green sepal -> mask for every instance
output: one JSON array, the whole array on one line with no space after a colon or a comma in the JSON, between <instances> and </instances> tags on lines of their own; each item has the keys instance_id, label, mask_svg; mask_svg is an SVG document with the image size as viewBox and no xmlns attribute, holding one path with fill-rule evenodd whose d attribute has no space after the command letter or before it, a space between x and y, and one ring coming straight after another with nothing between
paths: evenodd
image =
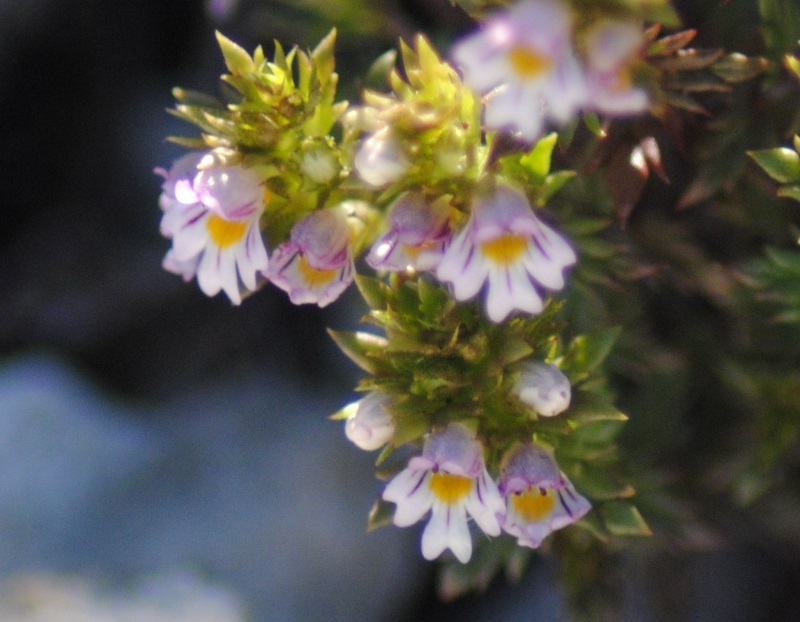
<instances>
[{"instance_id":1,"label":"green sepal","mask_svg":"<svg viewBox=\"0 0 800 622\"><path fill-rule=\"evenodd\" d=\"M795 151L791 149L783 147L752 151L746 153L772 178L781 183L797 183L800 179L800 155Z\"/></svg>"},{"instance_id":2,"label":"green sepal","mask_svg":"<svg viewBox=\"0 0 800 622\"><path fill-rule=\"evenodd\" d=\"M621 501L616 501L603 504L600 509L607 530L612 534L618 536L651 536L652 532L646 522L637 509L633 504Z\"/></svg>"},{"instance_id":3,"label":"green sepal","mask_svg":"<svg viewBox=\"0 0 800 622\"><path fill-rule=\"evenodd\" d=\"M380 498L375 501L369 512L365 531L370 532L382 527L386 526L392 523L394 514L395 505Z\"/></svg>"}]
</instances>

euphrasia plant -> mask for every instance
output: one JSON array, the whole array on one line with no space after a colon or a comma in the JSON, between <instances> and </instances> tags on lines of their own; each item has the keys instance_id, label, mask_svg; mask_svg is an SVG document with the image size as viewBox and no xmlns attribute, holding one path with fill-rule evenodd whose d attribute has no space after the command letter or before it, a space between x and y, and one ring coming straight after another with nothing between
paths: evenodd
<instances>
[{"instance_id":1,"label":"euphrasia plant","mask_svg":"<svg viewBox=\"0 0 800 622\"><path fill-rule=\"evenodd\" d=\"M632 267L606 235L613 214L624 224L651 170L665 177L652 126L674 127L683 114L704 113L694 94L724 91L764 70L760 59L685 49L695 34L689 30L661 37L661 24L676 25L676 16L664 0L526 0L504 3L471 1L458 2L483 24L441 56L424 36L400 44L400 62L387 73L387 91L366 90L357 106L336 100L335 30L308 53L276 43L272 60L258 47L252 55L222 35L217 36L229 72L222 78L237 94L231 103L176 88L174 114L200 128L200 137L173 139L192 150L162 174L162 233L172 241L163 266L213 296L222 290L235 305L269 282L286 291L293 303L327 306L354 282L370 309L364 319L374 330L359 332L330 331L337 344L366 374L357 387L365 396L337 412L349 440L366 451L377 451L377 475L388 482L368 518L371 528L392 522L401 528L425 521L420 548L425 559L443 558L441 593L451 596L484 584L501 569L518 576L532 548L554 548L562 555L566 574L617 537L649 535L615 441L627 417L614 406L603 368L620 330L604 319L598 291ZM793 151L767 172L781 171L783 183L800 184L800 166ZM579 170L552 167L582 140L593 157L571 159ZM595 580L591 573L578 572L568 581ZM581 201L565 191L572 185L583 191Z\"/></svg>"}]
</instances>

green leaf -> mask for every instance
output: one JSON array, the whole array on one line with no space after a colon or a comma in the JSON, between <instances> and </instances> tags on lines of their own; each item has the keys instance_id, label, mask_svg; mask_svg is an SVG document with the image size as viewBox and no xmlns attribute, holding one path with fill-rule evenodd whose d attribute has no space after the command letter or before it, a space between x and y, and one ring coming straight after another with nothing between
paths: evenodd
<instances>
[{"instance_id":1,"label":"green leaf","mask_svg":"<svg viewBox=\"0 0 800 622\"><path fill-rule=\"evenodd\" d=\"M630 498L635 494L635 490L628 484L594 465L588 464L581 464L568 472L574 486L583 494L595 500L604 501Z\"/></svg>"},{"instance_id":2,"label":"green leaf","mask_svg":"<svg viewBox=\"0 0 800 622\"><path fill-rule=\"evenodd\" d=\"M749 57L740 53L733 53L725 56L714 64L711 69L718 76L728 83L736 83L745 81L751 79L766 70L770 63L765 59L757 57Z\"/></svg>"},{"instance_id":3,"label":"green leaf","mask_svg":"<svg viewBox=\"0 0 800 622\"><path fill-rule=\"evenodd\" d=\"M589 335L580 335L572 341L564 358L563 368L572 379L592 372L601 365L610 353L621 329L616 327Z\"/></svg>"},{"instance_id":4,"label":"green leaf","mask_svg":"<svg viewBox=\"0 0 800 622\"><path fill-rule=\"evenodd\" d=\"M651 536L652 532L644 519L634 505L630 503L617 501L603 504L600 510L604 519L606 527L611 534L619 536Z\"/></svg>"},{"instance_id":5,"label":"green leaf","mask_svg":"<svg viewBox=\"0 0 800 622\"><path fill-rule=\"evenodd\" d=\"M316 67L317 77L322 85L327 84L331 79L335 69L334 50L337 31L333 28L326 37L321 40L311 54L311 57Z\"/></svg>"},{"instance_id":6,"label":"green leaf","mask_svg":"<svg viewBox=\"0 0 800 622\"><path fill-rule=\"evenodd\" d=\"M787 69L793 73L798 80L800 80L800 58L789 54L784 56L784 63Z\"/></svg>"},{"instance_id":7,"label":"green leaf","mask_svg":"<svg viewBox=\"0 0 800 622\"><path fill-rule=\"evenodd\" d=\"M627 421L628 417L623 413L603 399L595 394L585 391L578 390L573 395L572 403L565 414L569 419L582 424L600 421Z\"/></svg>"},{"instance_id":8,"label":"green leaf","mask_svg":"<svg viewBox=\"0 0 800 622\"><path fill-rule=\"evenodd\" d=\"M530 174L534 183L542 181L548 174L550 170L552 153L555 145L558 139L558 134L554 132L540 139L529 153L520 157L519 162Z\"/></svg>"},{"instance_id":9,"label":"green leaf","mask_svg":"<svg viewBox=\"0 0 800 622\"><path fill-rule=\"evenodd\" d=\"M796 151L783 147L778 148L753 151L747 152L768 175L777 181L783 183L793 183L800 182L800 156Z\"/></svg>"},{"instance_id":10,"label":"green leaf","mask_svg":"<svg viewBox=\"0 0 800 622\"><path fill-rule=\"evenodd\" d=\"M576 176L576 172L572 170L557 171L547 176L537 193L536 204L541 207L547 204L551 197L557 192L571 179Z\"/></svg>"},{"instance_id":11,"label":"green leaf","mask_svg":"<svg viewBox=\"0 0 800 622\"><path fill-rule=\"evenodd\" d=\"M251 57L244 49L223 35L218 31L216 31L216 37L224 58L227 67L233 75L238 76L246 75L255 71L255 66Z\"/></svg>"},{"instance_id":12,"label":"green leaf","mask_svg":"<svg viewBox=\"0 0 800 622\"><path fill-rule=\"evenodd\" d=\"M791 185L779 188L777 192L778 196L786 198L790 198L800 202L800 185Z\"/></svg>"},{"instance_id":13,"label":"green leaf","mask_svg":"<svg viewBox=\"0 0 800 622\"><path fill-rule=\"evenodd\" d=\"M373 374L379 373L384 367L381 362L371 355L382 353L388 343L384 338L370 333L361 332L339 331L328 329L328 333L343 352L347 356L362 369L367 372Z\"/></svg>"},{"instance_id":14,"label":"green leaf","mask_svg":"<svg viewBox=\"0 0 800 622\"><path fill-rule=\"evenodd\" d=\"M345 406L328 417L328 419L333 420L344 420L350 418L354 414L358 407L358 401L349 404Z\"/></svg>"},{"instance_id":15,"label":"green leaf","mask_svg":"<svg viewBox=\"0 0 800 622\"><path fill-rule=\"evenodd\" d=\"M366 530L370 532L387 525L392 522L394 513L394 505L382 499L377 499L371 509L368 515Z\"/></svg>"},{"instance_id":16,"label":"green leaf","mask_svg":"<svg viewBox=\"0 0 800 622\"><path fill-rule=\"evenodd\" d=\"M391 295L391 290L384 282L377 278L365 276L357 274L355 277L355 282L363 298L372 309L385 310L389 299Z\"/></svg>"}]
</instances>

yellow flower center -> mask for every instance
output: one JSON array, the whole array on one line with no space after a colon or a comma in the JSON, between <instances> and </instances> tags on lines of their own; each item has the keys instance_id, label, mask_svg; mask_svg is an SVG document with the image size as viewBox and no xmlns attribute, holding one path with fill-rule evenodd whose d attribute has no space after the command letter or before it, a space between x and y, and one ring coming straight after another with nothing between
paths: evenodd
<instances>
[{"instance_id":1,"label":"yellow flower center","mask_svg":"<svg viewBox=\"0 0 800 622\"><path fill-rule=\"evenodd\" d=\"M441 501L448 505L452 505L458 502L471 492L474 480L472 478L441 472L437 472L432 475L429 486L434 495Z\"/></svg>"},{"instance_id":2,"label":"yellow flower center","mask_svg":"<svg viewBox=\"0 0 800 622\"><path fill-rule=\"evenodd\" d=\"M212 213L207 222L207 230L213 242L220 248L225 249L239 242L245 235L248 223L241 221L228 221Z\"/></svg>"},{"instance_id":3,"label":"yellow flower center","mask_svg":"<svg viewBox=\"0 0 800 622\"><path fill-rule=\"evenodd\" d=\"M338 272L336 269L324 270L318 270L309 265L305 257L301 255L298 265L298 270L305 283L312 288L322 287L336 278Z\"/></svg>"},{"instance_id":4,"label":"yellow flower center","mask_svg":"<svg viewBox=\"0 0 800 622\"><path fill-rule=\"evenodd\" d=\"M512 68L519 78L524 79L528 79L542 74L549 70L552 64L552 59L527 48L522 46L515 46L508 52L508 58Z\"/></svg>"},{"instance_id":5,"label":"yellow flower center","mask_svg":"<svg viewBox=\"0 0 800 622\"><path fill-rule=\"evenodd\" d=\"M519 494L512 495L511 499L515 509L523 519L529 522L537 522L552 513L555 503L555 495L552 489L547 489L543 490L536 488L531 488Z\"/></svg>"},{"instance_id":6,"label":"yellow flower center","mask_svg":"<svg viewBox=\"0 0 800 622\"><path fill-rule=\"evenodd\" d=\"M527 237L513 234L505 234L483 243L480 246L483 253L486 258L496 264L505 265L509 265L514 263L524 254L527 244Z\"/></svg>"}]
</instances>

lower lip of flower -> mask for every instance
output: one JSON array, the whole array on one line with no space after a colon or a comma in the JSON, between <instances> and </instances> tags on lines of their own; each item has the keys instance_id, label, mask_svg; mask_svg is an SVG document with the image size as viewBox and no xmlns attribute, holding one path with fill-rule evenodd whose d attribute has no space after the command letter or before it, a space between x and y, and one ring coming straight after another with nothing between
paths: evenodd
<instances>
[{"instance_id":1,"label":"lower lip of flower","mask_svg":"<svg viewBox=\"0 0 800 622\"><path fill-rule=\"evenodd\" d=\"M220 248L227 248L237 243L244 237L247 227L247 223L240 221L228 221L216 215L212 214L208 219L206 227L212 241Z\"/></svg>"},{"instance_id":2,"label":"lower lip of flower","mask_svg":"<svg viewBox=\"0 0 800 622\"><path fill-rule=\"evenodd\" d=\"M431 492L442 502L448 505L453 505L469 494L473 486L474 480L468 477L441 472L437 472L432 475L429 485Z\"/></svg>"},{"instance_id":3,"label":"lower lip of flower","mask_svg":"<svg viewBox=\"0 0 800 622\"><path fill-rule=\"evenodd\" d=\"M480 244L481 251L486 258L496 264L503 265L509 265L514 263L524 254L527 244L527 240L524 236L512 234L506 234Z\"/></svg>"},{"instance_id":4,"label":"lower lip of flower","mask_svg":"<svg viewBox=\"0 0 800 622\"><path fill-rule=\"evenodd\" d=\"M305 283L311 288L315 288L323 286L329 283L335 279L338 271L334 269L326 270L318 270L309 265L305 257L301 256L298 265L298 270Z\"/></svg>"},{"instance_id":5,"label":"lower lip of flower","mask_svg":"<svg viewBox=\"0 0 800 622\"><path fill-rule=\"evenodd\" d=\"M508 59L513 70L519 78L525 79L529 79L542 74L548 71L552 64L552 59L527 48L522 46L514 46L508 53Z\"/></svg>"},{"instance_id":6,"label":"lower lip of flower","mask_svg":"<svg viewBox=\"0 0 800 622\"><path fill-rule=\"evenodd\" d=\"M554 492L550 489L543 490L535 488L531 488L527 490L511 496L511 502L519 515L528 522L536 522L541 520L552 512L555 504L555 497Z\"/></svg>"}]
</instances>

